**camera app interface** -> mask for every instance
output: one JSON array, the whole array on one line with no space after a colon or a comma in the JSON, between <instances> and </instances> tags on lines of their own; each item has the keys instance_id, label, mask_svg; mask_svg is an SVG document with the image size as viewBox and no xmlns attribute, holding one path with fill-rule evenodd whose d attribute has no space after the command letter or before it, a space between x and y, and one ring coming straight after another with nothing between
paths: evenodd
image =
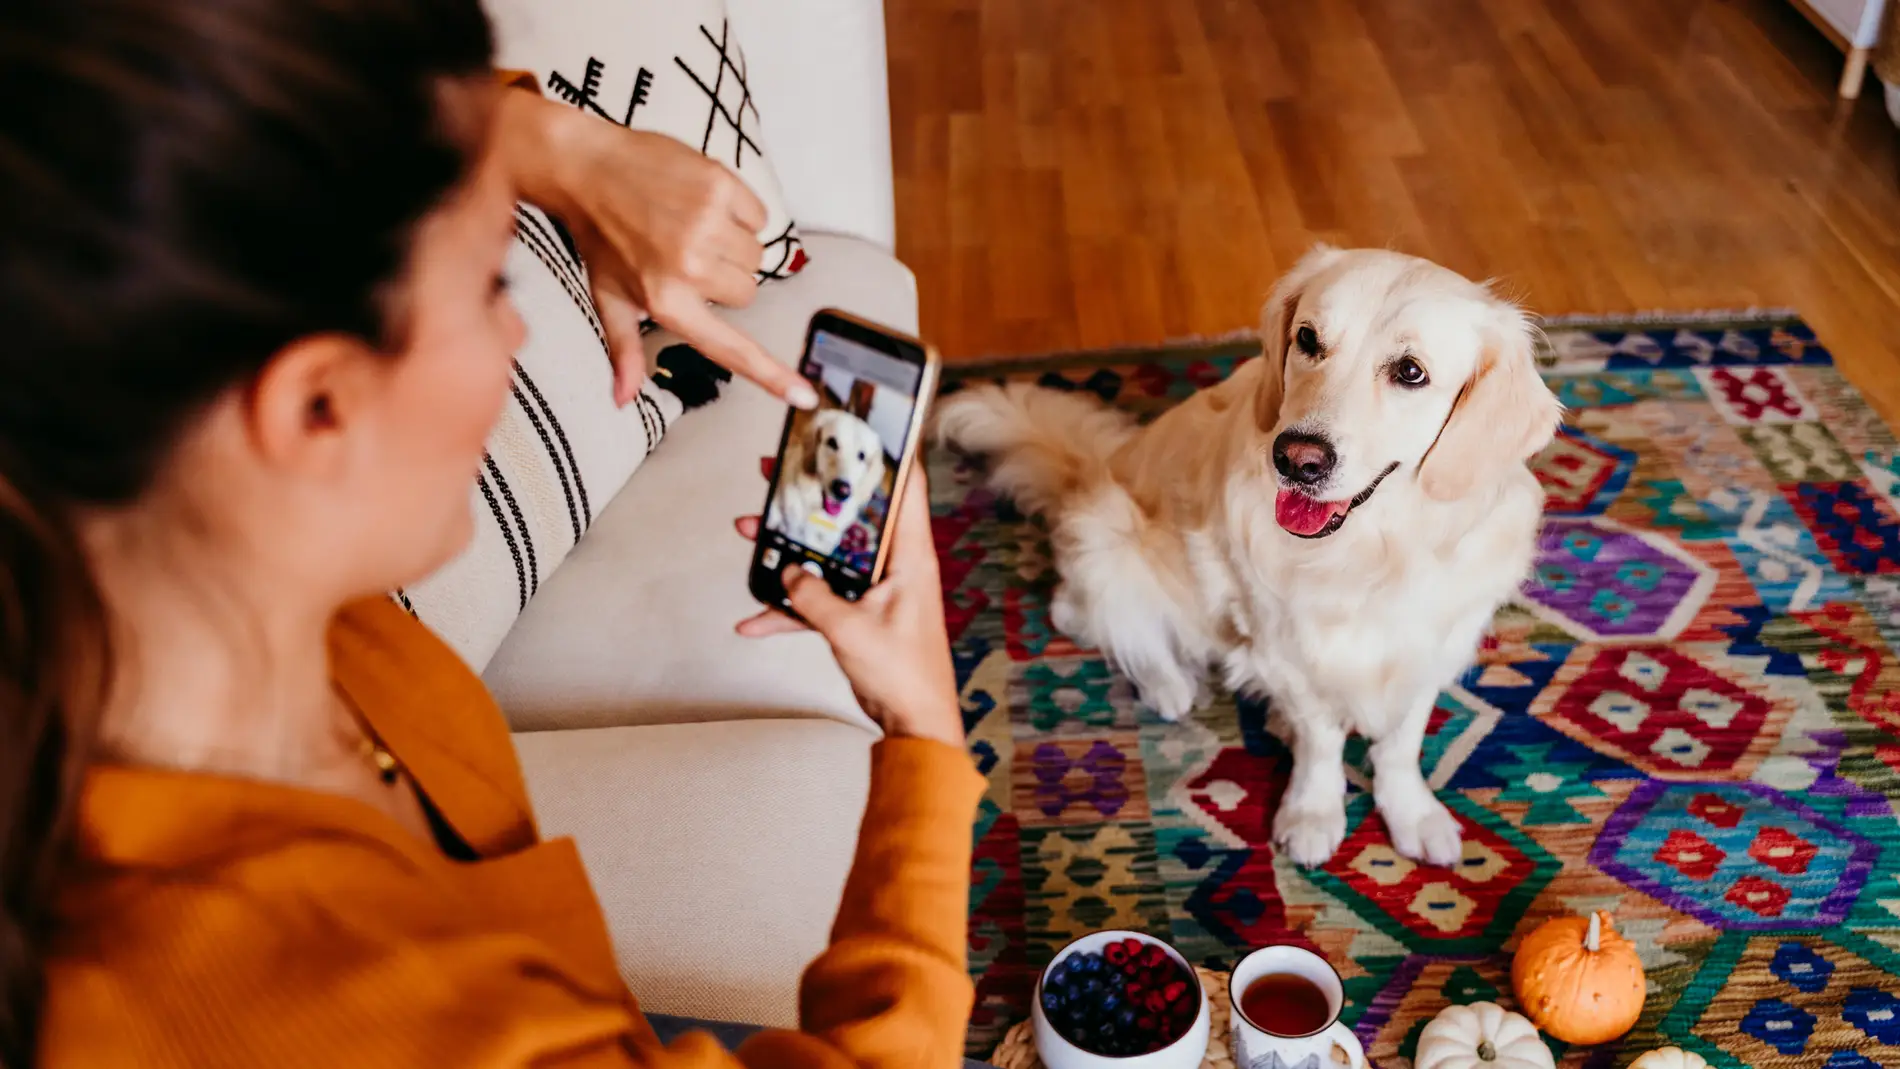
<instances>
[{"instance_id":1,"label":"camera app interface","mask_svg":"<svg viewBox=\"0 0 1900 1069\"><path fill-rule=\"evenodd\" d=\"M801 371L819 388L819 408L796 412L778 465L776 488L767 506L759 565L776 576L787 564L798 564L849 596L867 589L886 525L897 469L914 410L922 367L822 330L815 333Z\"/></svg>"}]
</instances>

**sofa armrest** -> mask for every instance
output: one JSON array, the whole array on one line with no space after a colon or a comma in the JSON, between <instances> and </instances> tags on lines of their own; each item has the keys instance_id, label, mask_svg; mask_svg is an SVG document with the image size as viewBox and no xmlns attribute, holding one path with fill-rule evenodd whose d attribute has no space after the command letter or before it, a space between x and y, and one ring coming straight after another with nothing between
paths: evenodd
<instances>
[{"instance_id":1,"label":"sofa armrest","mask_svg":"<svg viewBox=\"0 0 1900 1069\"><path fill-rule=\"evenodd\" d=\"M728 11L748 61L748 84L760 103L766 144L793 216L804 230L848 234L892 251L895 240L894 195L884 12L881 0L728 0Z\"/></svg>"}]
</instances>

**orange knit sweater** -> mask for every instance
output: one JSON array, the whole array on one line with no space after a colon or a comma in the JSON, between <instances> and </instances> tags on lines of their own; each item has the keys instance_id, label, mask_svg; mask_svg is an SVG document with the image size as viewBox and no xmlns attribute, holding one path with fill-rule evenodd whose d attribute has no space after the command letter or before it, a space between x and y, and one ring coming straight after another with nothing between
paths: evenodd
<instances>
[{"instance_id":1,"label":"orange knit sweater","mask_svg":"<svg viewBox=\"0 0 1900 1069\"><path fill-rule=\"evenodd\" d=\"M260 782L128 767L98 767L81 798L81 867L61 899L61 931L49 963L40 1062L49 1067L455 1069L639 1066L672 1069L726 1067L955 1066L973 997L964 959L971 817L984 784L963 752L932 742L890 739L873 747L870 796L857 854L828 948L807 970L801 988L802 1031L760 1034L733 1056L704 1035L659 1045L618 975L606 926L572 841L539 839L505 723L478 679L419 623L382 599L346 609L332 633L334 678L480 860L456 863L373 808L350 799Z\"/></svg>"}]
</instances>

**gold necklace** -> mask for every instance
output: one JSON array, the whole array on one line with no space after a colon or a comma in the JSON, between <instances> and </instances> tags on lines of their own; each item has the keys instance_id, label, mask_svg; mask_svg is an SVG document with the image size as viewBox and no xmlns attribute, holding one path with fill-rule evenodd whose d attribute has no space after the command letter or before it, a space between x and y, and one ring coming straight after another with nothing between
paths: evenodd
<instances>
[{"instance_id":1,"label":"gold necklace","mask_svg":"<svg viewBox=\"0 0 1900 1069\"><path fill-rule=\"evenodd\" d=\"M362 715L352 705L351 712L359 729L359 753L371 764L384 784L392 786L396 784L403 771L401 763L383 743Z\"/></svg>"}]
</instances>

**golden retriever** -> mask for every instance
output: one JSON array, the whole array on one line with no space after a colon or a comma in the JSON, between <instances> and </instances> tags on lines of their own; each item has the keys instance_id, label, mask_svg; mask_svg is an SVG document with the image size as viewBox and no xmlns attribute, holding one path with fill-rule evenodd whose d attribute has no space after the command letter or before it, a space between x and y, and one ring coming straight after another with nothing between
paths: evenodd
<instances>
[{"instance_id":1,"label":"golden retriever","mask_svg":"<svg viewBox=\"0 0 1900 1069\"><path fill-rule=\"evenodd\" d=\"M1145 426L1091 397L1019 384L970 388L939 405L938 434L967 452L990 455L989 483L1048 520L1060 583L1051 609L1054 624L1079 642L1098 647L1135 681L1149 706L1175 720L1203 701L1207 669L1216 668L1229 688L1267 694L1294 753L1294 767L1272 829L1275 843L1301 866L1325 863L1346 836L1344 744L1351 731L1371 738L1375 801L1399 853L1443 866L1462 856L1460 824L1428 788L1417 762L1436 696L1468 664L1494 611L1517 591L1532 565L1544 494L1525 462L1553 438L1562 410L1533 365L1534 328L1518 308L1448 269L1401 253L1319 246L1279 282L1263 313L1264 355Z\"/></svg>"},{"instance_id":2,"label":"golden retriever","mask_svg":"<svg viewBox=\"0 0 1900 1069\"><path fill-rule=\"evenodd\" d=\"M832 554L884 480L886 468L885 452L878 434L868 423L844 410L832 408L815 411L802 428L795 426L786 446L783 471L769 506L766 526L821 554Z\"/></svg>"}]
</instances>

